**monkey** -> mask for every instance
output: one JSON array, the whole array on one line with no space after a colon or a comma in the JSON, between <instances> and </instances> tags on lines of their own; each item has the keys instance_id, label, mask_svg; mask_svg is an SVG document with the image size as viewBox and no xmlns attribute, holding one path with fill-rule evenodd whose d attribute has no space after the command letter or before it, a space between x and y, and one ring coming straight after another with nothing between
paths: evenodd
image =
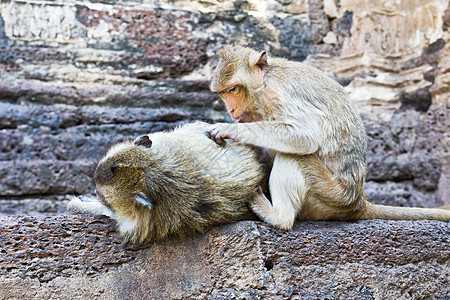
<instances>
[{"instance_id":1,"label":"monkey","mask_svg":"<svg viewBox=\"0 0 450 300\"><path fill-rule=\"evenodd\" d=\"M239 143L230 143L225 147L217 144L206 136L207 123L198 122L185 125L169 132L159 132L139 137L132 141L124 142L114 145L98 163L93 175L96 188L96 197L90 196L73 197L68 204L68 210L73 213L105 215L117 221L119 231L126 241L141 244L173 237L184 237L197 233L201 233L214 226L244 219L256 219L248 207L248 202L257 194L259 187L264 179L264 167L259 161L259 155L253 148Z\"/></svg>"},{"instance_id":2,"label":"monkey","mask_svg":"<svg viewBox=\"0 0 450 300\"><path fill-rule=\"evenodd\" d=\"M292 229L295 219L320 220L401 219L429 219L446 221L450 220L450 212L438 209L409 208L375 205L369 202L362 188L366 178L366 159L367 145L365 128L361 117L357 114L343 88L334 80L315 68L305 64L271 56L265 51L259 52L246 47L227 45L219 53L219 62L212 75L210 89L222 99L234 123L219 123L211 125L207 133L212 140L221 143L225 139L268 149L275 156L269 182L271 201L260 192L251 200L249 204L254 213L269 224L282 229Z\"/></svg>"}]
</instances>

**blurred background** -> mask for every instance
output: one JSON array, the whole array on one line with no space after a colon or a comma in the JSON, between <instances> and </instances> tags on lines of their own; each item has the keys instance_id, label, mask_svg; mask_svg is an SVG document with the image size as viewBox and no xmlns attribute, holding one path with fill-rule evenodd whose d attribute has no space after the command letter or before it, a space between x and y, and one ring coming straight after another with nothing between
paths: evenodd
<instances>
[{"instance_id":1,"label":"blurred background","mask_svg":"<svg viewBox=\"0 0 450 300\"><path fill-rule=\"evenodd\" d=\"M375 0L371 1L329 0L170 1L58 0L0 0L0 214L54 215L64 213L67 196L91 193L94 188L92 174L97 161L113 143L132 138L140 134L171 128L183 122L198 120L211 122L224 121L226 113L223 104L207 89L211 72L217 61L218 50L227 43L239 44L270 51L274 55L305 62L322 70L342 84L365 122L368 138L368 179L365 190L372 202L391 205L429 207L450 204L450 47L449 43L450 9L448 0Z\"/></svg>"}]
</instances>

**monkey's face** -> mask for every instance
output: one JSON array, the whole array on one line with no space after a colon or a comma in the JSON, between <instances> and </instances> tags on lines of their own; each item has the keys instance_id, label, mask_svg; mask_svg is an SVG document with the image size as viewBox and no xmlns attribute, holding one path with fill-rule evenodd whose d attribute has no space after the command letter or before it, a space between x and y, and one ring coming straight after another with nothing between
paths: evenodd
<instances>
[{"instance_id":1,"label":"monkey's face","mask_svg":"<svg viewBox=\"0 0 450 300\"><path fill-rule=\"evenodd\" d=\"M227 108L229 114L236 122L240 122L245 116L245 94L243 86L237 83L230 86L219 92L219 96L224 102Z\"/></svg>"},{"instance_id":2,"label":"monkey's face","mask_svg":"<svg viewBox=\"0 0 450 300\"><path fill-rule=\"evenodd\" d=\"M266 54L265 52L259 53L251 49L238 46L226 46L220 53L220 61L213 75L211 83L211 89L216 92L224 102L231 117L237 122L252 122L261 119L258 115L257 108L261 107L261 103L264 96L263 85L264 87L264 76L268 69Z\"/></svg>"},{"instance_id":3,"label":"monkey's face","mask_svg":"<svg viewBox=\"0 0 450 300\"><path fill-rule=\"evenodd\" d=\"M151 162L151 153L147 153L145 148L128 143L124 143L111 148L103 159L98 164L94 174L94 180L97 188L96 193L99 201L114 212L117 216L124 216L134 218L134 214L137 208L143 206L151 206L151 203L147 200L146 191L145 171L143 161L147 163Z\"/></svg>"},{"instance_id":4,"label":"monkey's face","mask_svg":"<svg viewBox=\"0 0 450 300\"><path fill-rule=\"evenodd\" d=\"M219 93L220 98L224 101L228 112L235 122L239 123L243 123L259 121L263 119L263 117L260 112L260 105L255 105L260 102L259 99L251 99L247 89L244 85L236 84L225 90Z\"/></svg>"}]
</instances>

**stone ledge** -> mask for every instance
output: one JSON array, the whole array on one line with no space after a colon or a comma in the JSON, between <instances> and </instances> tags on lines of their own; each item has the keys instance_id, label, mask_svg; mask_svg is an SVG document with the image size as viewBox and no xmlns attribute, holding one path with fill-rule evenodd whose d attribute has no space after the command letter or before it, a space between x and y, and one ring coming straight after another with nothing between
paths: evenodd
<instances>
[{"instance_id":1,"label":"stone ledge","mask_svg":"<svg viewBox=\"0 0 450 300\"><path fill-rule=\"evenodd\" d=\"M169 299L190 298L285 298L332 299L336 298L359 299L420 299L428 297L435 299L448 299L450 292L448 281L450 277L450 223L434 221L386 221L376 220L353 222L299 222L291 232L274 229L260 222L246 221L212 229L208 233L183 240L171 240L142 247L122 244L111 221L103 217L79 216L37 217L23 216L7 216L0 218L0 294L2 299L78 299L124 299L165 298Z\"/></svg>"}]
</instances>

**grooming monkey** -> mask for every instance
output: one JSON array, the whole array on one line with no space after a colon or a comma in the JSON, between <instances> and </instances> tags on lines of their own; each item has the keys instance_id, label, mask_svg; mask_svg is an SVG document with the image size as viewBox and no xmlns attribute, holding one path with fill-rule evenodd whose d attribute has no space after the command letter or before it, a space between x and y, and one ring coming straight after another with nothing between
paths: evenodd
<instances>
[{"instance_id":1,"label":"grooming monkey","mask_svg":"<svg viewBox=\"0 0 450 300\"><path fill-rule=\"evenodd\" d=\"M75 197L68 203L69 212L107 215L116 220L120 233L129 241L140 243L163 239L170 236L181 237L203 231L213 226L247 218L252 215L248 208L247 204L257 193L258 186L263 184L263 167L258 160L258 155L251 147L236 143L223 147L208 138L205 133L209 125L205 123L195 123L186 125L171 132L160 132L140 137L133 142L126 142L113 146L98 164L94 174L97 197Z\"/></svg>"},{"instance_id":2,"label":"grooming monkey","mask_svg":"<svg viewBox=\"0 0 450 300\"><path fill-rule=\"evenodd\" d=\"M271 203L261 192L251 201L250 206L255 213L268 223L283 229L291 229L296 218L318 220L329 220L340 219L347 220L370 219L430 219L446 221L450 220L450 212L438 209L408 208L374 205L367 201L363 189L366 176L366 138L364 125L360 117L354 110L342 87L336 82L318 70L302 63L268 56L266 52L257 52L251 49L239 46L227 46L219 53L220 59L218 65L213 74L210 86L212 91L217 92L224 102L231 117L235 120L235 124L220 123L211 126L208 131L210 138L219 143L226 139L269 149L274 154L274 162L269 181Z\"/></svg>"}]
</instances>

